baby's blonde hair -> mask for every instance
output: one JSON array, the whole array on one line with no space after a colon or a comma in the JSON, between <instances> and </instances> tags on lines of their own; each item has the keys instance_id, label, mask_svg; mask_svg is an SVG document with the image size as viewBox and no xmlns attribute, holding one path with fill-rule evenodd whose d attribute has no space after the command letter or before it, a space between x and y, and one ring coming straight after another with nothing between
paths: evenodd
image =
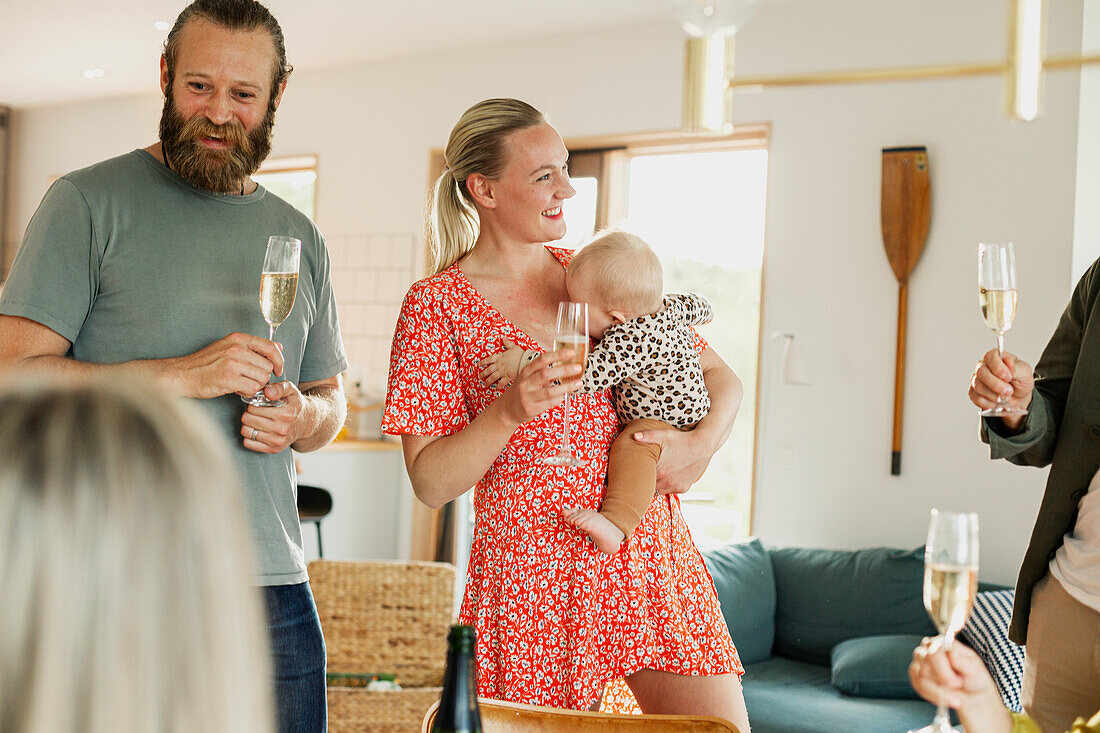
<instances>
[{"instance_id":1,"label":"baby's blonde hair","mask_svg":"<svg viewBox=\"0 0 1100 733\"><path fill-rule=\"evenodd\" d=\"M116 380L24 377L0 386L0 587L3 593L0 629L0 731L24 733L270 733L274 730L268 643L244 511L244 499L225 446L213 437L218 429L189 403L166 396L144 380L130 377Z\"/></svg>"},{"instance_id":2,"label":"baby's blonde hair","mask_svg":"<svg viewBox=\"0 0 1100 733\"><path fill-rule=\"evenodd\" d=\"M659 257L641 237L621 229L611 228L600 231L572 258L567 271L567 279L586 278L609 310L618 310L631 317L655 312L661 307L663 291L663 274Z\"/></svg>"}]
</instances>

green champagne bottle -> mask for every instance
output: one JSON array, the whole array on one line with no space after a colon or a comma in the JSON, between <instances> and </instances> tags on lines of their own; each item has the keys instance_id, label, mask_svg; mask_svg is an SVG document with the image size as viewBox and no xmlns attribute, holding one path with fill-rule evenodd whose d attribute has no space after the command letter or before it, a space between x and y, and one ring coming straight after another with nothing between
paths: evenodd
<instances>
[{"instance_id":1,"label":"green champagne bottle","mask_svg":"<svg viewBox=\"0 0 1100 733\"><path fill-rule=\"evenodd\" d=\"M476 632L474 627L466 625L453 625L448 636L448 650L441 702L430 733L482 733L482 729L476 693Z\"/></svg>"}]
</instances>

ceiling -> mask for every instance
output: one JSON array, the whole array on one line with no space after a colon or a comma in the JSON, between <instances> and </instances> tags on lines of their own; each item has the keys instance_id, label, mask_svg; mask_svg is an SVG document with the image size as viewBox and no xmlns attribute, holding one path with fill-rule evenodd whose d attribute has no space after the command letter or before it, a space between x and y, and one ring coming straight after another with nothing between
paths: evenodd
<instances>
[{"instance_id":1,"label":"ceiling","mask_svg":"<svg viewBox=\"0 0 1100 733\"><path fill-rule=\"evenodd\" d=\"M289 60L300 71L448 49L604 27L672 19L671 0L468 0L268 0L267 4L284 28ZM86 99L156 91L159 54L166 32L153 26L155 21L172 22L187 0L0 0L0 104L23 108ZM103 78L84 79L84 69L103 69Z\"/></svg>"}]
</instances>

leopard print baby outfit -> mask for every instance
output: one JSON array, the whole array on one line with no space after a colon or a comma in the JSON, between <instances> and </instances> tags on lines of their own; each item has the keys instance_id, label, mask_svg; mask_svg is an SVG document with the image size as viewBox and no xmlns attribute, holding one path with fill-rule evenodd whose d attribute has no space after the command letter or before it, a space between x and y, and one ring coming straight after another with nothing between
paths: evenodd
<instances>
[{"instance_id":1,"label":"leopard print baby outfit","mask_svg":"<svg viewBox=\"0 0 1100 733\"><path fill-rule=\"evenodd\" d=\"M708 323L713 318L713 309L704 296L689 294L666 294L659 310L610 327L588 356L583 376L583 391L595 393L614 387L615 408L624 423L641 418L657 419L681 430L695 425L709 412L710 404L691 326ZM526 364L538 356L540 352L526 351L522 363Z\"/></svg>"}]
</instances>

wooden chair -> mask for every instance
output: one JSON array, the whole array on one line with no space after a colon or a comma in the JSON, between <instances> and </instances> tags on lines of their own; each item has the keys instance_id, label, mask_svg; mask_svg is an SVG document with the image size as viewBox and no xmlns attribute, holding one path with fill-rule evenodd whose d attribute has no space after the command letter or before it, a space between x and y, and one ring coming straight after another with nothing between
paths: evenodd
<instances>
[{"instance_id":1,"label":"wooden chair","mask_svg":"<svg viewBox=\"0 0 1100 733\"><path fill-rule=\"evenodd\" d=\"M480 715L484 733L740 733L732 723L715 717L670 715L623 715L567 710L479 698ZM428 711L423 721L422 733L429 733L438 708L437 701Z\"/></svg>"}]
</instances>

